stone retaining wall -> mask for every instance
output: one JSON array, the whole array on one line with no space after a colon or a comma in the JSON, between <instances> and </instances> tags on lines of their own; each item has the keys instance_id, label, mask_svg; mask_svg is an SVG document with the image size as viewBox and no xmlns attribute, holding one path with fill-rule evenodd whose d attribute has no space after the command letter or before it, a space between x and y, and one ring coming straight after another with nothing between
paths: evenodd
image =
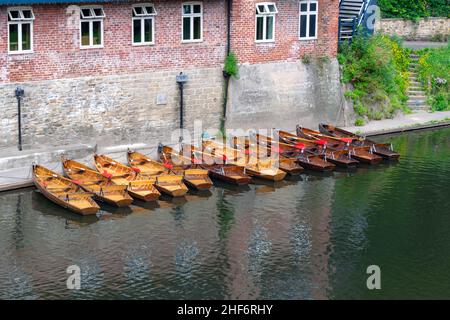
<instances>
[{"instance_id":1,"label":"stone retaining wall","mask_svg":"<svg viewBox=\"0 0 450 320\"><path fill-rule=\"evenodd\" d=\"M409 20L397 19L384 19L378 20L375 26L376 31L391 35L395 35L403 37L408 40L430 40L436 37L447 36L450 34L450 19L446 18L429 18L425 19L420 19L417 23Z\"/></svg>"},{"instance_id":2,"label":"stone retaining wall","mask_svg":"<svg viewBox=\"0 0 450 320\"><path fill-rule=\"evenodd\" d=\"M178 71L161 71L148 73L129 75L90 77L21 83L25 91L22 113L23 117L23 142L26 149L34 148L42 144L52 146L82 143L97 144L104 146L127 143L169 141L173 130L179 128L179 90L175 79ZM221 67L213 68L183 70L189 77L184 89L185 102L184 123L186 128L192 128L195 119L203 119L203 125L217 128L219 127L223 98L223 79ZM0 86L0 148L17 145L17 101L13 93L18 84L5 84Z\"/></svg>"},{"instance_id":3,"label":"stone retaining wall","mask_svg":"<svg viewBox=\"0 0 450 320\"><path fill-rule=\"evenodd\" d=\"M227 127L235 129L267 129L278 128L286 130L294 130L297 124L316 129L319 122L336 123L342 100L340 80L339 65L336 59L323 61L319 59L308 64L299 61L293 62L279 62L262 64L244 65L240 66L240 80L231 80L230 91L230 104L227 117Z\"/></svg>"},{"instance_id":4,"label":"stone retaining wall","mask_svg":"<svg viewBox=\"0 0 450 320\"><path fill-rule=\"evenodd\" d=\"M157 72L129 75L91 77L21 83L25 91L23 106L23 138L25 149L33 149L40 146L60 146L84 143L101 147L131 144L155 145L159 142L174 143L178 135L179 121L179 90L175 79L177 71L162 71ZM238 129L261 129L279 128L292 131L297 124L315 128L320 121L335 123L342 100L339 76L339 66L337 60L323 58L304 65L303 61L256 64L244 64L240 66L240 79L231 79L227 112L227 128ZM220 68L190 69L183 71L188 77L184 92L184 127L197 137L205 130L212 130L213 135L219 128L222 112L224 79ZM17 145L17 101L13 93L17 84L0 84L0 149ZM201 129L192 130L196 120L201 120Z\"/></svg>"}]
</instances>

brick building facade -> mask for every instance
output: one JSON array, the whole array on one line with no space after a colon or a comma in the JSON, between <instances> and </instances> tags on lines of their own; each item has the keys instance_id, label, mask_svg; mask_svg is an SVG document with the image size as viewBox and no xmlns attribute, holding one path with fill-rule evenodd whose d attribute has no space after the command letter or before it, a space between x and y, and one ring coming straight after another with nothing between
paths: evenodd
<instances>
[{"instance_id":1,"label":"brick building facade","mask_svg":"<svg viewBox=\"0 0 450 320\"><path fill-rule=\"evenodd\" d=\"M14 89L18 84L25 88L24 109L24 140L29 149L43 142L56 145L70 143L70 138L77 138L83 141L113 136L111 143L127 140L123 133L131 131L148 141L161 138L163 132L176 128L178 121L178 91L174 76L182 71L190 76L185 89L186 119L188 128L199 115L209 127L217 127L220 121L223 99L223 79L221 71L228 47L228 17L231 23L230 47L242 65L298 62L303 55L328 56L333 62L337 51L338 13L339 2L335 0L278 0L271 3L252 0L231 0L231 15L228 14L228 0L209 0L188 2L179 0L129 1L94 1L90 2L51 0L0 0L0 105L4 111L0 117L0 147L15 144L17 117ZM311 82L311 76L303 80Z\"/></svg>"}]
</instances>

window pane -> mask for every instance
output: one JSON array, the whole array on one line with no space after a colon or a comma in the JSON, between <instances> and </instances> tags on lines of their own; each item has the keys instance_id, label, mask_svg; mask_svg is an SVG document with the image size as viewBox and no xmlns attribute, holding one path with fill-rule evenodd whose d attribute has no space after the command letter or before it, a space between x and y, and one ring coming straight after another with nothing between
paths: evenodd
<instances>
[{"instance_id":1,"label":"window pane","mask_svg":"<svg viewBox=\"0 0 450 320\"><path fill-rule=\"evenodd\" d=\"M154 8L155 7L149 6L146 7L147 14L153 14L155 13Z\"/></svg>"},{"instance_id":2,"label":"window pane","mask_svg":"<svg viewBox=\"0 0 450 320\"><path fill-rule=\"evenodd\" d=\"M193 25L194 31L194 39L197 40L201 39L201 18L199 17L194 17L194 27Z\"/></svg>"},{"instance_id":3,"label":"window pane","mask_svg":"<svg viewBox=\"0 0 450 320\"><path fill-rule=\"evenodd\" d=\"M267 16L266 25L266 40L273 40L273 33L274 21L274 17L272 16Z\"/></svg>"},{"instance_id":4,"label":"window pane","mask_svg":"<svg viewBox=\"0 0 450 320\"><path fill-rule=\"evenodd\" d=\"M16 19L20 18L20 16L19 11L13 10L15 11L10 11L10 14L11 18Z\"/></svg>"},{"instance_id":5,"label":"window pane","mask_svg":"<svg viewBox=\"0 0 450 320\"><path fill-rule=\"evenodd\" d=\"M10 44L9 45L10 51L17 51L19 50L18 45L18 25L16 24L10 24L9 27L9 40Z\"/></svg>"},{"instance_id":6,"label":"window pane","mask_svg":"<svg viewBox=\"0 0 450 320\"><path fill-rule=\"evenodd\" d=\"M31 50L31 24L27 23L23 24L22 25L22 50Z\"/></svg>"},{"instance_id":7,"label":"window pane","mask_svg":"<svg viewBox=\"0 0 450 320\"><path fill-rule=\"evenodd\" d=\"M201 5L194 5L193 12L196 13L201 13Z\"/></svg>"},{"instance_id":8,"label":"window pane","mask_svg":"<svg viewBox=\"0 0 450 320\"><path fill-rule=\"evenodd\" d=\"M316 11L317 7L317 4L315 3L310 3L310 11Z\"/></svg>"},{"instance_id":9,"label":"window pane","mask_svg":"<svg viewBox=\"0 0 450 320\"><path fill-rule=\"evenodd\" d=\"M145 28L144 31L145 42L152 42L152 19L145 19L144 22L145 26L143 27Z\"/></svg>"},{"instance_id":10,"label":"window pane","mask_svg":"<svg viewBox=\"0 0 450 320\"><path fill-rule=\"evenodd\" d=\"M143 12L142 7L135 7L134 10L136 14L137 15L141 15Z\"/></svg>"},{"instance_id":11,"label":"window pane","mask_svg":"<svg viewBox=\"0 0 450 320\"><path fill-rule=\"evenodd\" d=\"M257 17L256 34L256 40L263 40L263 17Z\"/></svg>"},{"instance_id":12,"label":"window pane","mask_svg":"<svg viewBox=\"0 0 450 320\"><path fill-rule=\"evenodd\" d=\"M83 46L88 46L90 45L89 38L89 22L82 22L81 25L81 38L82 36L81 42Z\"/></svg>"},{"instance_id":13,"label":"window pane","mask_svg":"<svg viewBox=\"0 0 450 320\"><path fill-rule=\"evenodd\" d=\"M191 6L189 5L183 5L183 10L184 14L190 14L191 12Z\"/></svg>"},{"instance_id":14,"label":"window pane","mask_svg":"<svg viewBox=\"0 0 450 320\"><path fill-rule=\"evenodd\" d=\"M301 15L300 20L300 37L303 38L307 36L306 34L307 22L307 16L305 15Z\"/></svg>"},{"instance_id":15,"label":"window pane","mask_svg":"<svg viewBox=\"0 0 450 320\"><path fill-rule=\"evenodd\" d=\"M271 4L268 5L269 12L274 13L276 12L275 5Z\"/></svg>"},{"instance_id":16,"label":"window pane","mask_svg":"<svg viewBox=\"0 0 450 320\"><path fill-rule=\"evenodd\" d=\"M141 41L141 20L139 19L135 19L137 20L133 20L133 42L136 43L140 43Z\"/></svg>"},{"instance_id":17,"label":"window pane","mask_svg":"<svg viewBox=\"0 0 450 320\"><path fill-rule=\"evenodd\" d=\"M100 45L102 44L101 33L101 22L99 21L94 21L93 24L93 45Z\"/></svg>"},{"instance_id":18,"label":"window pane","mask_svg":"<svg viewBox=\"0 0 450 320\"><path fill-rule=\"evenodd\" d=\"M307 10L307 3L301 3L300 8L301 12L306 12Z\"/></svg>"},{"instance_id":19,"label":"window pane","mask_svg":"<svg viewBox=\"0 0 450 320\"><path fill-rule=\"evenodd\" d=\"M257 8L258 11L256 12L260 13L264 13L265 12L265 8L264 5L258 5Z\"/></svg>"},{"instance_id":20,"label":"window pane","mask_svg":"<svg viewBox=\"0 0 450 320\"><path fill-rule=\"evenodd\" d=\"M190 40L190 18L183 18L183 40Z\"/></svg>"},{"instance_id":21,"label":"window pane","mask_svg":"<svg viewBox=\"0 0 450 320\"><path fill-rule=\"evenodd\" d=\"M103 17L104 13L103 15L103 10L100 8L95 8L94 10L93 8L95 16L99 17Z\"/></svg>"},{"instance_id":22,"label":"window pane","mask_svg":"<svg viewBox=\"0 0 450 320\"><path fill-rule=\"evenodd\" d=\"M309 28L309 37L315 37L316 33L316 15L310 15Z\"/></svg>"},{"instance_id":23,"label":"window pane","mask_svg":"<svg viewBox=\"0 0 450 320\"><path fill-rule=\"evenodd\" d=\"M90 17L91 15L90 9L82 9L82 13L84 17Z\"/></svg>"},{"instance_id":24,"label":"window pane","mask_svg":"<svg viewBox=\"0 0 450 320\"><path fill-rule=\"evenodd\" d=\"M22 12L25 19L29 19L33 18L31 10L23 10Z\"/></svg>"}]
</instances>

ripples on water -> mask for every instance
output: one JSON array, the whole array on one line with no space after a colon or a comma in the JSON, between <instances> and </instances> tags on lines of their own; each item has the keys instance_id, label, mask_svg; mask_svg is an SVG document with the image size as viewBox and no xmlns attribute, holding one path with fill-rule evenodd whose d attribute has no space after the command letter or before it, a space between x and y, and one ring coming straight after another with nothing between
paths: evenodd
<instances>
[{"instance_id":1,"label":"ripples on water","mask_svg":"<svg viewBox=\"0 0 450 320\"><path fill-rule=\"evenodd\" d=\"M261 182L244 189L218 184L211 192L187 195L186 199L163 200L155 204L138 203L130 208L115 209L104 205L99 217L78 217L51 203L32 188L0 195L0 299L118 298L127 299L150 298L160 299L169 298L215 299L226 298L320 299L335 298L450 298L449 280L450 273L450 208L448 189L450 182L450 128L435 131L419 132L381 138L392 142L403 155L399 164L384 163L375 168L362 167L355 171L339 171L329 175L307 174L273 185ZM366 267L372 264L380 265L382 272L382 291L375 292L366 290ZM66 290L66 268L73 263L81 267L81 291Z\"/></svg>"}]
</instances>

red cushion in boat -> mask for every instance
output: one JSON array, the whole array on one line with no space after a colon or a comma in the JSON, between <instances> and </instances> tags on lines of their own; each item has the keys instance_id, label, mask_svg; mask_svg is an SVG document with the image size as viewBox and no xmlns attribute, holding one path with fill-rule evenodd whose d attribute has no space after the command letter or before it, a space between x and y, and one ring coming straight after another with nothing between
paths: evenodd
<instances>
[{"instance_id":1,"label":"red cushion in boat","mask_svg":"<svg viewBox=\"0 0 450 320\"><path fill-rule=\"evenodd\" d=\"M131 167L132 170L136 173L140 173L141 171L139 168L135 167Z\"/></svg>"},{"instance_id":2,"label":"red cushion in boat","mask_svg":"<svg viewBox=\"0 0 450 320\"><path fill-rule=\"evenodd\" d=\"M109 173L105 170L104 170L102 174L105 178L110 179L111 179L113 175Z\"/></svg>"},{"instance_id":3,"label":"red cushion in boat","mask_svg":"<svg viewBox=\"0 0 450 320\"><path fill-rule=\"evenodd\" d=\"M346 143L350 143L354 140L351 138L341 138L340 140Z\"/></svg>"},{"instance_id":4,"label":"red cushion in boat","mask_svg":"<svg viewBox=\"0 0 450 320\"><path fill-rule=\"evenodd\" d=\"M201 159L194 158L193 160L192 158L192 162L195 164L201 164L202 163Z\"/></svg>"},{"instance_id":5,"label":"red cushion in boat","mask_svg":"<svg viewBox=\"0 0 450 320\"><path fill-rule=\"evenodd\" d=\"M226 155L222 155L222 159L223 161L227 161L228 159Z\"/></svg>"},{"instance_id":6,"label":"red cushion in boat","mask_svg":"<svg viewBox=\"0 0 450 320\"><path fill-rule=\"evenodd\" d=\"M167 162L162 165L165 167L165 168L170 170L173 169L173 165Z\"/></svg>"},{"instance_id":7,"label":"red cushion in boat","mask_svg":"<svg viewBox=\"0 0 450 320\"><path fill-rule=\"evenodd\" d=\"M305 149L305 144L298 142L300 143L297 143L293 146L297 149L301 149L299 150Z\"/></svg>"},{"instance_id":8,"label":"red cushion in boat","mask_svg":"<svg viewBox=\"0 0 450 320\"><path fill-rule=\"evenodd\" d=\"M327 143L327 141L325 140L318 140L314 142L318 145L326 145Z\"/></svg>"},{"instance_id":9,"label":"red cushion in boat","mask_svg":"<svg viewBox=\"0 0 450 320\"><path fill-rule=\"evenodd\" d=\"M249 149L245 149L244 154L246 155L250 155L250 150Z\"/></svg>"}]
</instances>

